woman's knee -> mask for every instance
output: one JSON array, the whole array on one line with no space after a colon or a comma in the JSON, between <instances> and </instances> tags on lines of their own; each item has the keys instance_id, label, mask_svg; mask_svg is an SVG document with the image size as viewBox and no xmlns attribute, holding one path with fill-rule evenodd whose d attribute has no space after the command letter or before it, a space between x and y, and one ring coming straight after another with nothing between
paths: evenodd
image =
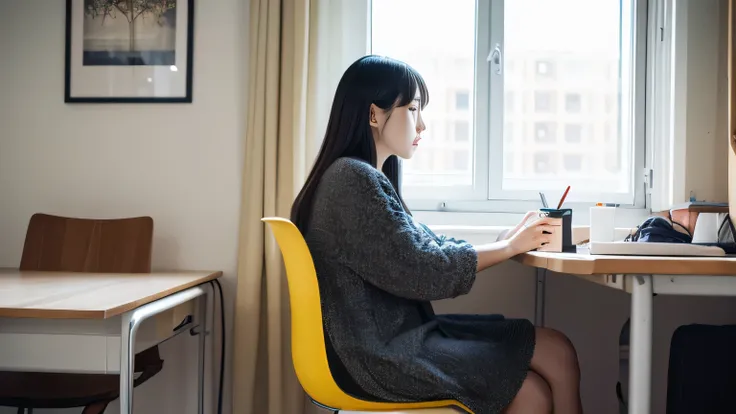
<instances>
[{"instance_id":1,"label":"woman's knee","mask_svg":"<svg viewBox=\"0 0 736 414\"><path fill-rule=\"evenodd\" d=\"M575 370L579 372L579 366L577 353L575 347L567 336L561 332L550 328L538 328L536 330L536 343L535 356L536 362L540 362L545 365L549 363L560 364Z\"/></svg>"},{"instance_id":2,"label":"woman's knee","mask_svg":"<svg viewBox=\"0 0 736 414\"><path fill-rule=\"evenodd\" d=\"M553 406L552 393L549 385L540 375L530 370L519 391L506 410L504 414L515 414L538 413L542 414L551 413Z\"/></svg>"}]
</instances>

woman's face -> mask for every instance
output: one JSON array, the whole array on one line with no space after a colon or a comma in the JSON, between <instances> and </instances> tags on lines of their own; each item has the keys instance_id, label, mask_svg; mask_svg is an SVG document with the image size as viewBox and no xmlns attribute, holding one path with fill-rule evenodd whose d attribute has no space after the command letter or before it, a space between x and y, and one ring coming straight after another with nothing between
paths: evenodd
<instances>
[{"instance_id":1,"label":"woman's face","mask_svg":"<svg viewBox=\"0 0 736 414\"><path fill-rule=\"evenodd\" d=\"M392 154L405 159L410 159L417 148L421 138L420 134L426 129L420 107L420 97L418 92L413 101L406 106L396 107L391 112L387 112L376 106L371 104L370 122L375 140L378 159L381 163Z\"/></svg>"}]
</instances>

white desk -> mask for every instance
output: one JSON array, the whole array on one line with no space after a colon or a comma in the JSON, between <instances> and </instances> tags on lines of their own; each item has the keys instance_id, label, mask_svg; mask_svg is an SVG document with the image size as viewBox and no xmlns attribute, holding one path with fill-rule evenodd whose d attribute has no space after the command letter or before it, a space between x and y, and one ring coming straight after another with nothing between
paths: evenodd
<instances>
[{"instance_id":1,"label":"white desk","mask_svg":"<svg viewBox=\"0 0 736 414\"><path fill-rule=\"evenodd\" d=\"M515 258L520 263L542 269L574 275L605 286L632 294L631 311L631 330L629 382L629 414L648 414L651 410L651 400L652 304L653 293L671 295L736 296L736 263L736 257L673 257L651 256L592 256L581 250L577 253L552 253L532 252L521 255Z\"/></svg>"},{"instance_id":2,"label":"white desk","mask_svg":"<svg viewBox=\"0 0 736 414\"><path fill-rule=\"evenodd\" d=\"M179 271L127 274L20 271L0 268L0 370L94 373L120 373L120 396L121 414L132 413L133 399L133 366L135 354L199 325L198 395L199 412L203 413L203 386L207 295L213 292L205 285L223 274L218 271ZM176 327L187 316L191 316L191 321Z\"/></svg>"}]
</instances>

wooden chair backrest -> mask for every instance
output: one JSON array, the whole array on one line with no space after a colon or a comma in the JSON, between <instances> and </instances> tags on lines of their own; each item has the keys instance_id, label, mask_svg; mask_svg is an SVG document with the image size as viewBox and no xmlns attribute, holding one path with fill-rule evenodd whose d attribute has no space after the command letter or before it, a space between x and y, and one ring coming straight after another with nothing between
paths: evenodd
<instances>
[{"instance_id":1,"label":"wooden chair backrest","mask_svg":"<svg viewBox=\"0 0 736 414\"><path fill-rule=\"evenodd\" d=\"M151 262L153 238L153 221L151 217L141 217L114 219L100 219L70 218L38 213L31 217L27 231L19 270L125 273L147 273L151 271Z\"/></svg>"}]
</instances>

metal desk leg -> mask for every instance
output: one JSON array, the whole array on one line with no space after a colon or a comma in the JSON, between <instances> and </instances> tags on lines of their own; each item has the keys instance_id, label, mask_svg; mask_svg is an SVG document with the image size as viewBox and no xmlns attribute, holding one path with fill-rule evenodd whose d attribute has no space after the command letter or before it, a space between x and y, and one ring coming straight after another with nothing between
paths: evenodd
<instances>
[{"instance_id":1,"label":"metal desk leg","mask_svg":"<svg viewBox=\"0 0 736 414\"><path fill-rule=\"evenodd\" d=\"M149 318L174 307L206 294L205 290L201 287L197 286L163 298L122 314L120 377L120 414L132 414L133 406L133 394L135 346L136 333L141 323Z\"/></svg>"},{"instance_id":2,"label":"metal desk leg","mask_svg":"<svg viewBox=\"0 0 736 414\"><path fill-rule=\"evenodd\" d=\"M629 382L629 414L649 414L651 406L651 372L652 364L651 360L652 346L652 308L653 288L651 275L639 275L637 276L628 276L632 282L631 327Z\"/></svg>"},{"instance_id":3,"label":"metal desk leg","mask_svg":"<svg viewBox=\"0 0 736 414\"><path fill-rule=\"evenodd\" d=\"M207 295L202 295L199 300L199 310L198 349L198 414L204 414L204 391L205 377L206 338L209 334L206 320L207 316ZM213 289L211 285L209 289Z\"/></svg>"},{"instance_id":4,"label":"metal desk leg","mask_svg":"<svg viewBox=\"0 0 736 414\"><path fill-rule=\"evenodd\" d=\"M536 287L535 310L535 325L539 327L544 327L545 323L546 297L545 293L546 287L546 269L536 268Z\"/></svg>"}]
</instances>

